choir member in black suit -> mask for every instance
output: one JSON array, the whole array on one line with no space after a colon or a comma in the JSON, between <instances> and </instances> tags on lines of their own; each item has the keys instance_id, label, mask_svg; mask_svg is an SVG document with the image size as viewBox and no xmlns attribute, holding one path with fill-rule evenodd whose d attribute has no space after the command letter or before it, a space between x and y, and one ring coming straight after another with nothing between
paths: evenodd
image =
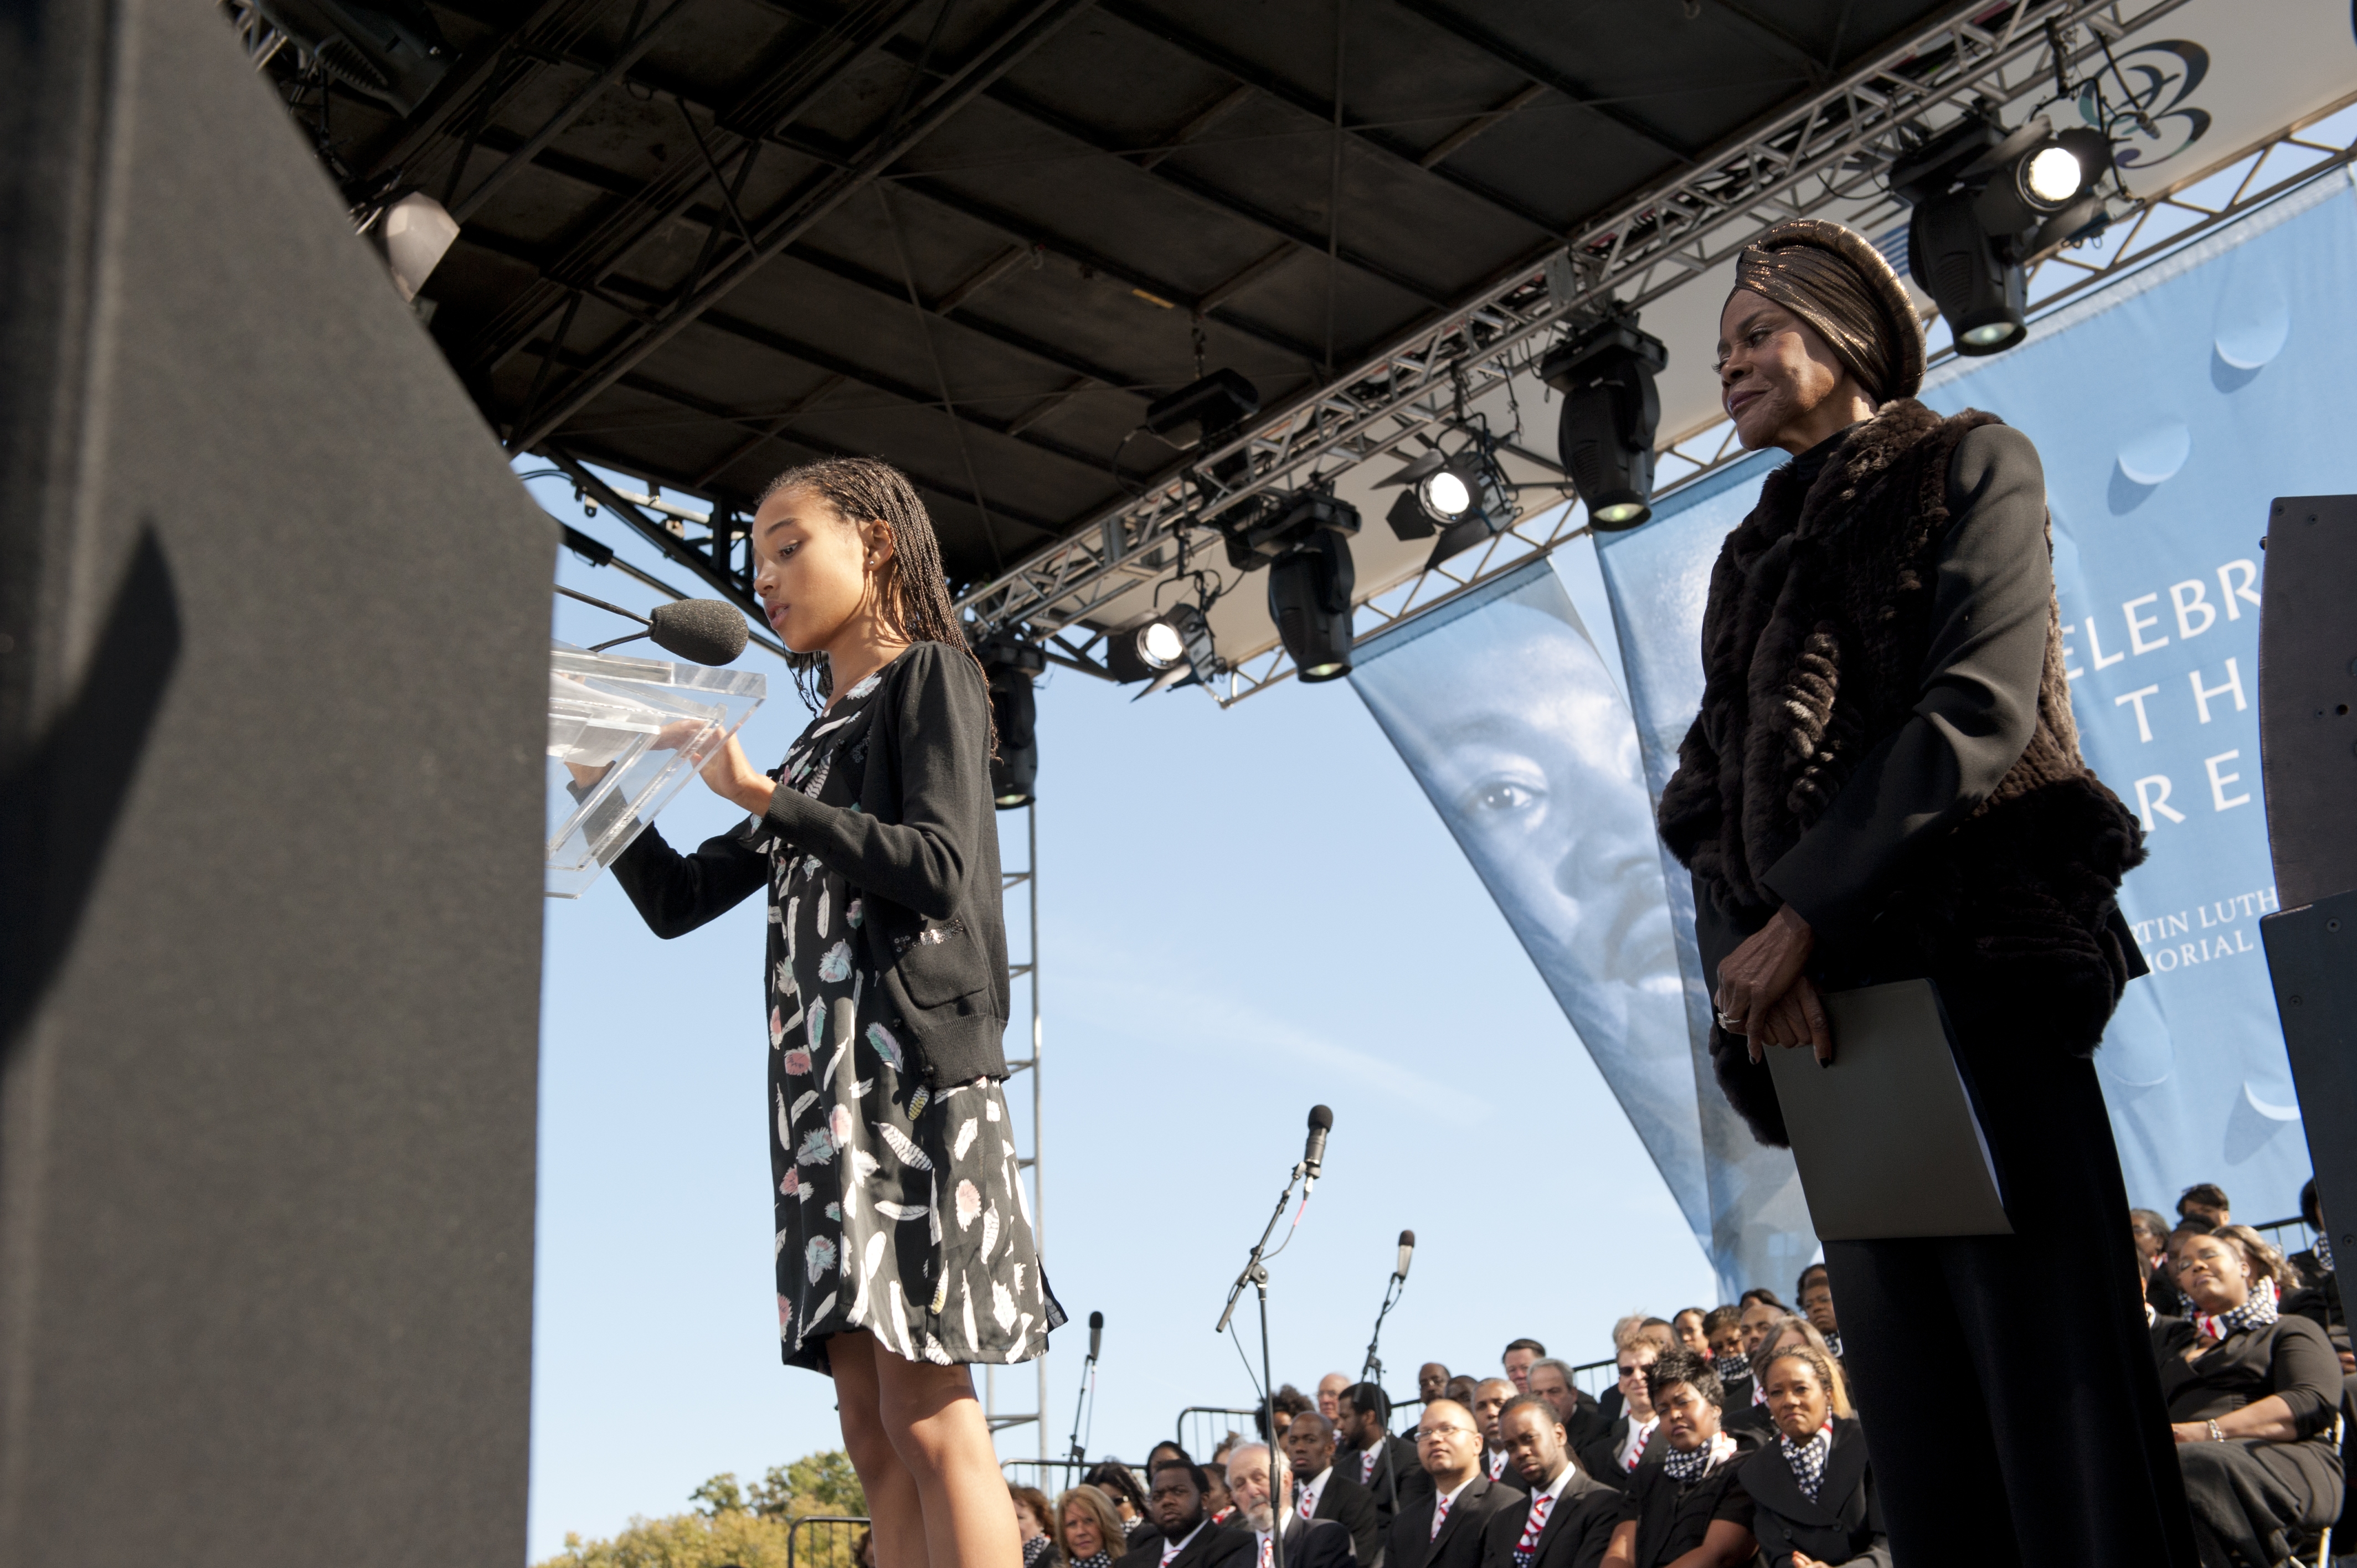
<instances>
[{"instance_id":1,"label":"choir member in black suit","mask_svg":"<svg viewBox=\"0 0 2357 1568\"><path fill-rule=\"evenodd\" d=\"M1501 1431L1527 1498L1493 1513L1485 1529L1481 1568L1599 1568L1617 1526L1630 1516L1627 1498L1582 1472L1566 1448L1564 1429L1550 1405L1534 1396L1521 1395L1508 1402L1500 1415Z\"/></svg>"},{"instance_id":2,"label":"choir member in black suit","mask_svg":"<svg viewBox=\"0 0 2357 1568\"><path fill-rule=\"evenodd\" d=\"M1531 1365L1547 1354L1544 1344L1533 1338L1520 1337L1510 1342L1501 1355L1501 1369L1517 1393L1528 1392L1528 1372Z\"/></svg>"},{"instance_id":3,"label":"choir member in black suit","mask_svg":"<svg viewBox=\"0 0 2357 1568\"><path fill-rule=\"evenodd\" d=\"M1380 1568L1383 1536L1374 1501L1365 1487L1336 1463L1336 1444L1332 1425L1315 1411L1296 1416L1282 1443L1295 1475L1299 1477L1296 1511L1306 1519L1330 1520L1343 1526L1351 1534L1357 1561L1366 1568Z\"/></svg>"},{"instance_id":4,"label":"choir member in black suit","mask_svg":"<svg viewBox=\"0 0 2357 1568\"><path fill-rule=\"evenodd\" d=\"M1491 1515L1524 1498L1523 1491L1504 1482L1493 1481L1481 1471L1482 1438L1469 1409L1446 1398L1428 1402L1417 1426L1417 1459L1430 1484L1390 1525L1385 1551L1385 1568L1480 1568L1485 1527Z\"/></svg>"},{"instance_id":5,"label":"choir member in black suit","mask_svg":"<svg viewBox=\"0 0 2357 1568\"><path fill-rule=\"evenodd\" d=\"M1454 1379L1446 1365L1438 1362L1426 1362L1417 1370L1417 1392L1419 1404L1427 1404L1437 1400L1455 1397L1448 1390ZM1403 1433L1414 1446L1413 1430L1416 1424L1415 1413L1412 1411L1404 1421Z\"/></svg>"},{"instance_id":6,"label":"choir member in black suit","mask_svg":"<svg viewBox=\"0 0 2357 1568\"><path fill-rule=\"evenodd\" d=\"M1389 1433L1390 1399L1378 1385L1363 1381L1345 1389L1338 1400L1337 1434L1341 1444L1336 1464L1366 1488L1374 1504L1380 1526L1386 1531L1402 1509L1430 1490L1430 1479L1419 1464L1415 1445Z\"/></svg>"},{"instance_id":7,"label":"choir member in black suit","mask_svg":"<svg viewBox=\"0 0 2357 1568\"><path fill-rule=\"evenodd\" d=\"M1637 1338L1622 1346L1617 1354L1618 1387L1625 1408L1606 1431L1577 1454L1581 1466L1604 1484L1624 1489L1629 1477L1642 1460L1658 1429L1658 1418L1651 1404L1646 1383L1647 1373L1661 1353L1650 1339Z\"/></svg>"},{"instance_id":8,"label":"choir member in black suit","mask_svg":"<svg viewBox=\"0 0 2357 1568\"><path fill-rule=\"evenodd\" d=\"M1340 1524L1321 1520L1306 1520L1280 1501L1291 1489L1291 1472L1283 1455L1256 1442L1232 1450L1226 1465L1226 1482L1238 1509L1238 1517L1252 1535L1251 1555L1241 1561L1237 1568L1273 1568L1272 1530L1282 1546L1283 1568L1347 1568L1353 1563L1353 1543L1349 1530Z\"/></svg>"},{"instance_id":9,"label":"choir member in black suit","mask_svg":"<svg viewBox=\"0 0 2357 1568\"><path fill-rule=\"evenodd\" d=\"M2340 1363L2324 1331L2306 1317L2279 1316L2276 1294L2290 1281L2281 1256L2249 1227L2229 1225L2179 1246L2176 1278L2197 1312L2159 1368L2203 1568L2227 1568L2232 1560L2275 1564L2288 1555L2298 1534L2333 1523L2343 1504L2343 1475L2330 1445L2330 1426L2343 1391Z\"/></svg>"},{"instance_id":10,"label":"choir member in black suit","mask_svg":"<svg viewBox=\"0 0 2357 1568\"><path fill-rule=\"evenodd\" d=\"M2309 1249L2290 1254L2287 1261L2302 1289L2320 1287L2332 1274L2331 1248L2325 1229L2315 1181L2312 1177L2303 1185L2300 1195L2300 1214L2303 1220L2318 1237L2317 1244Z\"/></svg>"},{"instance_id":11,"label":"choir member in black suit","mask_svg":"<svg viewBox=\"0 0 2357 1568\"><path fill-rule=\"evenodd\" d=\"M1484 1437L1483 1473L1492 1480L1513 1481L1514 1473L1498 1425L1499 1413L1507 1401L1516 1396L1511 1383L1502 1378L1483 1380L1477 1384L1469 1405Z\"/></svg>"},{"instance_id":12,"label":"choir member in black suit","mask_svg":"<svg viewBox=\"0 0 2357 1568\"><path fill-rule=\"evenodd\" d=\"M1738 1461L1738 1479L1753 1503L1752 1530L1768 1568L1835 1568L1846 1563L1891 1568L1891 1556L1876 1498L1863 1433L1857 1420L1835 1414L1831 1397L1838 1375L1825 1357L1811 1346L1797 1345L1771 1352L1760 1370L1776 1427L1764 1446Z\"/></svg>"},{"instance_id":13,"label":"choir member in black suit","mask_svg":"<svg viewBox=\"0 0 2357 1568\"><path fill-rule=\"evenodd\" d=\"M1566 1425L1568 1444L1576 1455L1609 1430L1610 1423L1596 1400L1576 1385L1573 1367L1560 1359L1549 1358L1534 1362L1530 1369L1531 1393L1547 1401Z\"/></svg>"},{"instance_id":14,"label":"choir member in black suit","mask_svg":"<svg viewBox=\"0 0 2357 1568\"><path fill-rule=\"evenodd\" d=\"M1760 1445L1757 1434L1725 1431L1719 1419L1722 1391L1706 1359L1682 1348L1663 1355L1648 1370L1648 1395L1661 1423L1654 1442L1631 1478L1629 1496L1636 1516L1617 1527L1606 1568L1733 1568L1749 1562L1755 1551L1751 1502L1737 1477L1738 1462Z\"/></svg>"},{"instance_id":15,"label":"choir member in black suit","mask_svg":"<svg viewBox=\"0 0 2357 1568\"><path fill-rule=\"evenodd\" d=\"M1171 1457L1152 1467L1149 1510L1160 1537L1139 1545L1119 1559L1116 1568L1242 1568L1253 1549L1254 1541L1246 1530L1210 1521L1204 1509L1210 1482L1200 1467L1183 1457Z\"/></svg>"}]
</instances>

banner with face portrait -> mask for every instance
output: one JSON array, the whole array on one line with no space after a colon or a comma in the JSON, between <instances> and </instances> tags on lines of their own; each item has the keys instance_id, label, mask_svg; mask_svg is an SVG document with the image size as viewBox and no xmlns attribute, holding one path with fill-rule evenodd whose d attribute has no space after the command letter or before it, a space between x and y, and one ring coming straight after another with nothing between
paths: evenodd
<instances>
[{"instance_id":1,"label":"banner with face portrait","mask_svg":"<svg viewBox=\"0 0 2357 1568\"><path fill-rule=\"evenodd\" d=\"M2120 903L2155 972L2130 984L2096 1058L2132 1202L2167 1211L2186 1185L2212 1180L2227 1188L2238 1219L2291 1216L2309 1163L2255 921L2276 907L2259 776L2255 662L2269 501L2276 496L2357 490L2336 372L2357 352L2357 199L2342 174L2036 324L2024 345L1991 359L1951 360L1926 386L1923 401L1944 413L1986 409L2031 436L2044 462L2074 712L2086 759L2142 821L2151 858L2126 878ZM1599 545L1651 789L1657 796L1701 696L1700 628L1709 571L1724 537L1756 501L1760 478L1784 455L1763 452L1664 500L1652 522ZM1690 1002L1703 982L1693 967L1691 895L1672 879Z\"/></svg>"},{"instance_id":2,"label":"banner with face portrait","mask_svg":"<svg viewBox=\"0 0 2357 1568\"><path fill-rule=\"evenodd\" d=\"M1351 682L1499 905L1637 1133L1732 1297L1746 1283L1791 1278L1813 1248L1789 1155L1755 1145L1714 1089L1702 1098L1711 1069L1694 1050L1688 996L1635 721L1559 579L1543 559L1356 649Z\"/></svg>"}]
</instances>

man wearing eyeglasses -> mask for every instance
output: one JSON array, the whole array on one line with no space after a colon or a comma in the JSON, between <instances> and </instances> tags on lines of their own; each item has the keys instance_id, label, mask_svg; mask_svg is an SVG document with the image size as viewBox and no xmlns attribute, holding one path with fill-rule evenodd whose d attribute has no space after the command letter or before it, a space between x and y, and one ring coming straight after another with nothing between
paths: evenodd
<instances>
[{"instance_id":1,"label":"man wearing eyeglasses","mask_svg":"<svg viewBox=\"0 0 2357 1568\"><path fill-rule=\"evenodd\" d=\"M1426 1402L1415 1433L1416 1458L1432 1488L1406 1504L1390 1527L1385 1555L1386 1568L1479 1568L1486 1523L1492 1514L1521 1500L1524 1493L1506 1482L1491 1480L1481 1466L1483 1440L1471 1412L1457 1401L1438 1399Z\"/></svg>"},{"instance_id":2,"label":"man wearing eyeglasses","mask_svg":"<svg viewBox=\"0 0 2357 1568\"><path fill-rule=\"evenodd\" d=\"M1605 1484L1624 1489L1655 1435L1659 1422L1650 1399L1647 1382L1648 1371L1660 1354L1659 1347L1649 1338L1636 1338L1620 1348L1617 1357L1618 1388L1623 1402L1623 1412L1612 1423L1607 1434L1579 1454L1581 1464Z\"/></svg>"}]
</instances>

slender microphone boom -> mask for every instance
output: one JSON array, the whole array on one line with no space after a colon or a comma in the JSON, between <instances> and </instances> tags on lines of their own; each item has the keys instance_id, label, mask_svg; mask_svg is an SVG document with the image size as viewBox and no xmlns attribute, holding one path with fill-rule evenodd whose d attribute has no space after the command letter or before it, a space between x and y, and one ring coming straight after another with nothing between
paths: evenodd
<instances>
[{"instance_id":1,"label":"slender microphone boom","mask_svg":"<svg viewBox=\"0 0 2357 1568\"><path fill-rule=\"evenodd\" d=\"M1305 1176L1304 1192L1305 1199L1320 1174L1327 1139L1333 1122L1333 1114L1329 1107L1320 1104L1313 1106L1308 1117L1308 1134L1302 1163Z\"/></svg>"},{"instance_id":2,"label":"slender microphone boom","mask_svg":"<svg viewBox=\"0 0 2357 1568\"><path fill-rule=\"evenodd\" d=\"M1415 1232L1411 1230L1405 1230L1399 1234L1397 1257L1394 1277L1404 1281L1408 1274L1415 1245Z\"/></svg>"},{"instance_id":3,"label":"slender microphone boom","mask_svg":"<svg viewBox=\"0 0 2357 1568\"><path fill-rule=\"evenodd\" d=\"M1092 1360L1098 1359L1105 1316L1100 1311L1092 1311L1089 1320L1090 1337L1087 1357Z\"/></svg>"}]
</instances>

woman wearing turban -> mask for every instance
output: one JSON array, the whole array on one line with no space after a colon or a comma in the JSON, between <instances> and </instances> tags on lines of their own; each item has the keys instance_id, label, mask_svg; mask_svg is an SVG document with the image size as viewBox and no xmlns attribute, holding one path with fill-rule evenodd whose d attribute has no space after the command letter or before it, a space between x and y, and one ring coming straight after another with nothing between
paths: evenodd
<instances>
[{"instance_id":1,"label":"woman wearing turban","mask_svg":"<svg viewBox=\"0 0 2357 1568\"><path fill-rule=\"evenodd\" d=\"M1983 412L1943 418L1914 400L1926 364L1920 327L1903 286L1866 239L1835 223L1796 220L1773 229L1740 255L1717 346L1723 403L1744 446L1791 451L1716 562L1704 626L1705 696L1659 810L1663 838L1694 875L1701 951L1718 1015L1711 1048L1721 1086L1763 1143L1787 1141L1763 1048L1806 1047L1831 1059L1822 990L1928 976L1939 990L1975 1087L2015 1232L2008 1236L1828 1242L1825 1248L1894 1556L1902 1563L2188 1564L2193 1560L2182 1492L2136 1294L2126 1194L2091 1056L2126 981L2146 972L2114 900L2122 875L2143 857L2136 821L2081 759L2063 671L2041 467L2030 441Z\"/></svg>"}]
</instances>

